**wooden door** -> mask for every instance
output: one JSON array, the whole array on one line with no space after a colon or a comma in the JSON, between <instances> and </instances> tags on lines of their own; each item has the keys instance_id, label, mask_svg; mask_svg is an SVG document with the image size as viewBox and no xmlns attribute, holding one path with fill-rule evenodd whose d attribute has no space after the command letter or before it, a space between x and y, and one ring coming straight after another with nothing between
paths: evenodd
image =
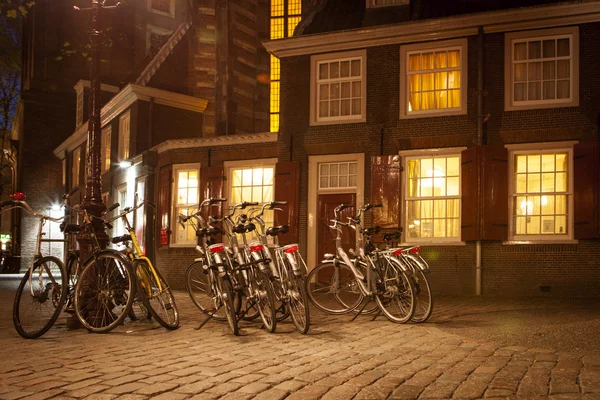
<instances>
[{"instance_id":1,"label":"wooden door","mask_svg":"<svg viewBox=\"0 0 600 400\"><path fill-rule=\"evenodd\" d=\"M335 243L336 231L327 227L331 225L330 221L334 219L334 209L341 204L348 204L353 206L342 211L339 217L339 221L347 222L347 217L356 215L356 194L323 194L318 196L317 256L317 260L321 260L325 253L336 254ZM346 251L350 248L355 248L356 238L354 231L343 227L342 245Z\"/></svg>"}]
</instances>

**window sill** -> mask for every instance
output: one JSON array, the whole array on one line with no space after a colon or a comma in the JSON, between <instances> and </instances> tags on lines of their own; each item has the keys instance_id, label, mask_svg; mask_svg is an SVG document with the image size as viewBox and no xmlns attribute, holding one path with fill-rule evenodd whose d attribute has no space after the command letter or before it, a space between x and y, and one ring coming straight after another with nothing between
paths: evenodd
<instances>
[{"instance_id":1,"label":"window sill","mask_svg":"<svg viewBox=\"0 0 600 400\"><path fill-rule=\"evenodd\" d=\"M517 105L513 104L506 104L504 112L523 111L542 109L560 108L579 107L579 100L570 100L565 102L542 103L520 104Z\"/></svg>"},{"instance_id":2,"label":"window sill","mask_svg":"<svg viewBox=\"0 0 600 400\"><path fill-rule=\"evenodd\" d=\"M427 242L403 242L398 245L403 247L410 246L431 247L436 246L466 246L466 242L460 241L447 241L449 242L440 241L438 242L431 241Z\"/></svg>"},{"instance_id":3,"label":"window sill","mask_svg":"<svg viewBox=\"0 0 600 400\"><path fill-rule=\"evenodd\" d=\"M400 119L412 119L427 118L444 117L459 116L467 114L466 110L462 110L444 111L439 111L421 112L403 113L400 115Z\"/></svg>"},{"instance_id":4,"label":"window sill","mask_svg":"<svg viewBox=\"0 0 600 400\"><path fill-rule=\"evenodd\" d=\"M558 239L556 240L510 240L502 242L503 245L516 245L547 244L578 244L578 240L572 239Z\"/></svg>"},{"instance_id":5,"label":"window sill","mask_svg":"<svg viewBox=\"0 0 600 400\"><path fill-rule=\"evenodd\" d=\"M196 245L197 244L171 244L170 243L169 248L184 248L195 249Z\"/></svg>"}]
</instances>

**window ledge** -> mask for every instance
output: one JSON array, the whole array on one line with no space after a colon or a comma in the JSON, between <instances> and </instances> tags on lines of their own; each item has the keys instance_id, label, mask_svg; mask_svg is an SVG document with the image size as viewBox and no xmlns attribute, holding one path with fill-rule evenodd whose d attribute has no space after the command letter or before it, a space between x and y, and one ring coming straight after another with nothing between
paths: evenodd
<instances>
[{"instance_id":1,"label":"window ledge","mask_svg":"<svg viewBox=\"0 0 600 400\"><path fill-rule=\"evenodd\" d=\"M403 247L410 246L418 246L422 247L437 246L466 246L466 242L460 241L450 241L446 242L442 241L436 242L433 241L429 242L403 242L398 245Z\"/></svg>"},{"instance_id":2,"label":"window ledge","mask_svg":"<svg viewBox=\"0 0 600 400\"><path fill-rule=\"evenodd\" d=\"M169 248L184 248L195 249L196 245L197 244L171 244L170 243Z\"/></svg>"},{"instance_id":3,"label":"window ledge","mask_svg":"<svg viewBox=\"0 0 600 400\"><path fill-rule=\"evenodd\" d=\"M578 240L572 239L563 239L561 240L511 240L502 242L503 245L526 245L537 244L535 245L542 244L578 244Z\"/></svg>"}]
</instances>

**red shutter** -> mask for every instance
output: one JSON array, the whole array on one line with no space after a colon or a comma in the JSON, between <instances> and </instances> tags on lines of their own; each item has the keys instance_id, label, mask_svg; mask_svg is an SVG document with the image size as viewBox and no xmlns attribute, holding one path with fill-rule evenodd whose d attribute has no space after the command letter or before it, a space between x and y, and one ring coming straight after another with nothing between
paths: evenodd
<instances>
[{"instance_id":1,"label":"red shutter","mask_svg":"<svg viewBox=\"0 0 600 400\"><path fill-rule=\"evenodd\" d=\"M169 244L171 232L170 221L171 185L172 187L172 165L160 167L158 186L159 184L158 213L159 220L158 223L158 247Z\"/></svg>"},{"instance_id":2,"label":"red shutter","mask_svg":"<svg viewBox=\"0 0 600 400\"><path fill-rule=\"evenodd\" d=\"M371 158L371 191L370 200L371 204L382 204L384 208L375 209L373 213L373 225L377 225L383 228L395 228L400 227L401 193L401 169L400 158L397 154L387 156L375 156Z\"/></svg>"},{"instance_id":3,"label":"red shutter","mask_svg":"<svg viewBox=\"0 0 600 400\"><path fill-rule=\"evenodd\" d=\"M225 178L224 175L224 167L201 167L200 174L200 202L210 198L223 198L223 187ZM208 222L209 215L216 215L221 216L222 208L214 206L216 207L211 207L207 210L203 210L202 217ZM221 237L217 236L214 240L221 241Z\"/></svg>"},{"instance_id":4,"label":"red shutter","mask_svg":"<svg viewBox=\"0 0 600 400\"><path fill-rule=\"evenodd\" d=\"M275 167L275 176L274 201L287 201L287 205L278 207L283 209L283 211L276 211L274 215L275 225L288 225L290 229L288 233L279 237L280 244L297 243L299 238L299 229L298 224L299 218L300 173L301 164L298 162L278 162Z\"/></svg>"},{"instance_id":5,"label":"red shutter","mask_svg":"<svg viewBox=\"0 0 600 400\"><path fill-rule=\"evenodd\" d=\"M481 240L507 240L508 236L508 200L508 151L505 147L491 146L482 146L482 196L481 201L482 209L480 214L482 219L481 224Z\"/></svg>"},{"instance_id":6,"label":"red shutter","mask_svg":"<svg viewBox=\"0 0 600 400\"><path fill-rule=\"evenodd\" d=\"M461 152L461 185L462 189L461 206L461 240L464 241L480 240L479 217L478 177L479 154L478 147L471 147Z\"/></svg>"},{"instance_id":7,"label":"red shutter","mask_svg":"<svg viewBox=\"0 0 600 400\"><path fill-rule=\"evenodd\" d=\"M508 236L508 152L504 147L484 146L476 146L463 151L461 155L461 177L462 185L461 240L465 241L480 240L506 240ZM481 191L478 189L481 184Z\"/></svg>"},{"instance_id":8,"label":"red shutter","mask_svg":"<svg viewBox=\"0 0 600 400\"><path fill-rule=\"evenodd\" d=\"M599 204L599 191L600 187L599 176L599 167L600 157L598 140L593 140L579 143L574 145L574 174L574 235L575 239L587 239L600 237Z\"/></svg>"}]
</instances>

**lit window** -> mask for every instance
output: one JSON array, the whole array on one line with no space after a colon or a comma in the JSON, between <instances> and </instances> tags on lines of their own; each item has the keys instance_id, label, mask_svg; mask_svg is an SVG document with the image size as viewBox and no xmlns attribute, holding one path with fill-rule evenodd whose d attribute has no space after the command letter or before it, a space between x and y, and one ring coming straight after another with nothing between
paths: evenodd
<instances>
[{"instance_id":1,"label":"lit window","mask_svg":"<svg viewBox=\"0 0 600 400\"><path fill-rule=\"evenodd\" d=\"M334 188L352 188L356 187L357 171L357 162L340 162L338 163L323 163L319 164L319 189Z\"/></svg>"},{"instance_id":2,"label":"lit window","mask_svg":"<svg viewBox=\"0 0 600 400\"><path fill-rule=\"evenodd\" d=\"M449 155L418 157L406 157L406 164L407 177L405 202L406 206L406 241L419 241L425 239L431 239L435 241L459 241L460 232L460 158L458 154Z\"/></svg>"},{"instance_id":3,"label":"lit window","mask_svg":"<svg viewBox=\"0 0 600 400\"><path fill-rule=\"evenodd\" d=\"M551 149L542 151L514 151L511 158L513 163L512 200L511 204L512 212L512 229L513 239L542 239L571 238L570 219L572 212L571 200L572 196L570 185L570 169L571 149Z\"/></svg>"},{"instance_id":4,"label":"lit window","mask_svg":"<svg viewBox=\"0 0 600 400\"><path fill-rule=\"evenodd\" d=\"M72 187L78 186L80 181L80 172L81 152L81 148L79 147L75 149L74 149L72 153Z\"/></svg>"},{"instance_id":5,"label":"lit window","mask_svg":"<svg viewBox=\"0 0 600 400\"><path fill-rule=\"evenodd\" d=\"M302 9L301 0L271 0L270 39L280 39L293 36L294 31L301 18ZM271 60L270 64L271 68L270 79L270 132L279 132L279 124L280 78L280 61L276 56L270 55Z\"/></svg>"},{"instance_id":6,"label":"lit window","mask_svg":"<svg viewBox=\"0 0 600 400\"><path fill-rule=\"evenodd\" d=\"M128 111L122 115L119 120L119 136L118 153L118 157L119 161L127 160L130 156L130 112Z\"/></svg>"},{"instance_id":7,"label":"lit window","mask_svg":"<svg viewBox=\"0 0 600 400\"><path fill-rule=\"evenodd\" d=\"M174 186L175 204L173 221L177 221L178 214L186 215L190 215L194 213L198 210L199 200L199 171L198 166L189 167L183 166L175 166L174 171ZM177 223L172 226L176 226L175 231L175 244L184 245L196 245L196 234L191 224L186 224L184 229Z\"/></svg>"},{"instance_id":8,"label":"lit window","mask_svg":"<svg viewBox=\"0 0 600 400\"><path fill-rule=\"evenodd\" d=\"M230 167L229 172L231 185L228 190L230 194L228 199L230 205L241 203L245 201L252 202L257 202L260 204L274 200L274 165L265 165L263 166L250 166ZM272 225L273 219L273 211L265 211L264 220L267 226Z\"/></svg>"},{"instance_id":9,"label":"lit window","mask_svg":"<svg viewBox=\"0 0 600 400\"><path fill-rule=\"evenodd\" d=\"M110 170L111 162L111 125L107 125L102 131L101 145L102 157L102 172L106 172L106 171Z\"/></svg>"},{"instance_id":10,"label":"lit window","mask_svg":"<svg viewBox=\"0 0 600 400\"><path fill-rule=\"evenodd\" d=\"M506 45L510 47L507 52L506 75L506 83L507 109L537 108L567 106L573 106L578 104L578 29L574 28L565 28L549 31L530 31L523 33L511 33L506 35Z\"/></svg>"},{"instance_id":11,"label":"lit window","mask_svg":"<svg viewBox=\"0 0 600 400\"><path fill-rule=\"evenodd\" d=\"M366 52L361 51L342 54L340 58L332 58L333 55L313 57L314 89L314 96L310 96L315 100L312 111L316 117L311 119L315 123L328 123L361 122L365 120L365 88L366 84L365 61Z\"/></svg>"},{"instance_id":12,"label":"lit window","mask_svg":"<svg viewBox=\"0 0 600 400\"><path fill-rule=\"evenodd\" d=\"M466 112L466 40L456 40L438 43L401 46L401 57L404 67L402 80L401 117L409 117L462 114Z\"/></svg>"}]
</instances>

